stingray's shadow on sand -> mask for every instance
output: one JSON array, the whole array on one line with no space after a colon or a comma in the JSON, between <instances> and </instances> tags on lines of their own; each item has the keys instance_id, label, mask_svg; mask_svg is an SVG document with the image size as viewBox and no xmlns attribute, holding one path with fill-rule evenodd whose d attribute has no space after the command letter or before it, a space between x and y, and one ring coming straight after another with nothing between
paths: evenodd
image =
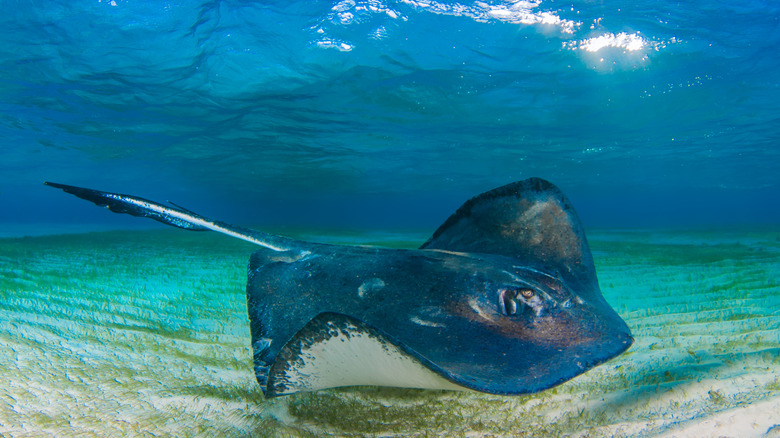
<instances>
[{"instance_id":1,"label":"stingray's shadow on sand","mask_svg":"<svg viewBox=\"0 0 780 438\"><path fill-rule=\"evenodd\" d=\"M701 394L688 394L686 388L704 381L726 381L745 372L742 363L757 361L776 361L780 354L780 347L770 347L752 351L739 351L723 353L714 353L706 351L688 351L672 358L639 361L638 365L619 377L625 381L625 389L616 388L610 397L606 397L600 408L612 411L639 409L655 402L663 394L673 391L680 391L680 397L675 397L678 403L691 402L696 397L700 398ZM703 406L707 406L712 410L719 410L741 402L730 398L716 389L709 388L706 392L706 400L699 400Z\"/></svg>"}]
</instances>

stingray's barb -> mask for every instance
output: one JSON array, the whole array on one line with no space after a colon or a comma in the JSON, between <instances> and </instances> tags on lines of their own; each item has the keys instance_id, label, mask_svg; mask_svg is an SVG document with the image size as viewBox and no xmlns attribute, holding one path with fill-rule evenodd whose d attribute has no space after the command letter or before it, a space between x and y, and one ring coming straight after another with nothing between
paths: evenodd
<instances>
[{"instance_id":1,"label":"stingray's barb","mask_svg":"<svg viewBox=\"0 0 780 438\"><path fill-rule=\"evenodd\" d=\"M290 240L284 237L267 234L211 220L178 206L168 206L135 196L107 192L50 182L46 182L43 184L59 189L100 206L108 208L111 212L128 214L139 217L146 217L173 226L193 231L204 231L211 230L253 243L275 251L286 251L293 247Z\"/></svg>"}]
</instances>

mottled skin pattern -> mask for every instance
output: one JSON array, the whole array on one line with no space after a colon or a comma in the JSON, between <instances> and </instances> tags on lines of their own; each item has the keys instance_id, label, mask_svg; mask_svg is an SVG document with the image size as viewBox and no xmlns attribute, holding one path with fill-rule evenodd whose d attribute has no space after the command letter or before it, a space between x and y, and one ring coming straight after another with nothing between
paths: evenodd
<instances>
[{"instance_id":1,"label":"mottled skin pattern","mask_svg":"<svg viewBox=\"0 0 780 438\"><path fill-rule=\"evenodd\" d=\"M348 316L366 324L443 376L464 387L497 394L520 394L538 391L562 382L622 352L631 342L628 328L604 301L585 302L559 279L518 264L513 258L489 254L450 253L436 250L400 250L309 244L310 255L291 262L266 262L266 251L258 251L252 257L247 292L253 340L268 339L265 349L255 358L260 368L269 367L268 373L277 381L285 380L274 372L283 370L283 365L274 364L280 351L311 320L324 311ZM534 291L533 299L519 298L515 315L504 315L500 294L507 289L530 289ZM382 279L385 285L359 297L360 285L375 278ZM266 395L275 396L278 390L269 384ZM314 336L316 332L304 329L301 336Z\"/></svg>"},{"instance_id":2,"label":"mottled skin pattern","mask_svg":"<svg viewBox=\"0 0 780 438\"><path fill-rule=\"evenodd\" d=\"M357 327L372 338L398 346L402 352L451 382L468 389L497 394L522 394L543 390L565 381L627 350L633 341L627 326L601 296L590 251L580 221L567 199L554 185L535 177L486 192L464 203L419 250L315 244L245 229L210 220L179 207L162 205L142 198L52 183L46 183L116 212L144 217L189 230L214 230L266 247L252 254L248 273L247 294L256 376L268 397L292 392L285 381L287 368L303 361L300 350L332 335L333 327Z\"/></svg>"},{"instance_id":3,"label":"mottled skin pattern","mask_svg":"<svg viewBox=\"0 0 780 438\"><path fill-rule=\"evenodd\" d=\"M521 394L539 391L563 382L623 352L633 343L627 326L601 297L590 251L577 215L561 192L551 184L539 179L529 179L490 191L465 203L419 250L406 250L307 244L295 250L282 262L279 253L261 250L252 255L247 290L253 338L256 348L255 362L259 383L267 385L266 394L273 397L283 385L283 365L273 365L285 341L298 336L314 336L314 330L303 329L306 323L322 312L339 313L363 322L444 377L466 388L497 394ZM515 314L507 315L501 294L521 290L534 291L529 299L517 293L513 303ZM362 285L379 283L367 293L359 293ZM277 387L265 380L269 373ZM299 258L300 249L308 254Z\"/></svg>"}]
</instances>

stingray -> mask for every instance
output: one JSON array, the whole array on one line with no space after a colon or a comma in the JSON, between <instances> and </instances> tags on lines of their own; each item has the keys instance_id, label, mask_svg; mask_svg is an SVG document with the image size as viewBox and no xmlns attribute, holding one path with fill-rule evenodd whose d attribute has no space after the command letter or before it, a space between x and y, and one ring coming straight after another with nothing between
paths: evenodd
<instances>
[{"instance_id":1,"label":"stingray","mask_svg":"<svg viewBox=\"0 0 780 438\"><path fill-rule=\"evenodd\" d=\"M477 391L503 395L531 394L558 385L626 351L634 341L627 325L603 298L598 283L593 260L580 220L566 197L552 184L536 177L500 187L470 199L445 221L419 249L398 249L313 243L256 231L209 219L174 204L165 205L138 197L46 182L46 184L119 213L143 217L188 230L214 230L261 246L250 257L246 290L255 376L267 398L334 387L361 385Z\"/></svg>"}]
</instances>

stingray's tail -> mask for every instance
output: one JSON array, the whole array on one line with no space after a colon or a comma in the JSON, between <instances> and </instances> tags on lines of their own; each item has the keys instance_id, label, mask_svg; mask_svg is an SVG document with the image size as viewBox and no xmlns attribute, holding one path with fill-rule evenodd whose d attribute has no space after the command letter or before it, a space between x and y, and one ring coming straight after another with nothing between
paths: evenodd
<instances>
[{"instance_id":1,"label":"stingray's tail","mask_svg":"<svg viewBox=\"0 0 780 438\"><path fill-rule=\"evenodd\" d=\"M211 220L174 204L167 206L143 198L122 194L106 192L73 186L49 182L45 182L46 185L57 188L106 208L115 213L124 213L139 217L146 217L173 226L194 231L203 231L210 230L218 232L253 243L277 251L285 251L295 247L293 239L272 235Z\"/></svg>"}]
</instances>

